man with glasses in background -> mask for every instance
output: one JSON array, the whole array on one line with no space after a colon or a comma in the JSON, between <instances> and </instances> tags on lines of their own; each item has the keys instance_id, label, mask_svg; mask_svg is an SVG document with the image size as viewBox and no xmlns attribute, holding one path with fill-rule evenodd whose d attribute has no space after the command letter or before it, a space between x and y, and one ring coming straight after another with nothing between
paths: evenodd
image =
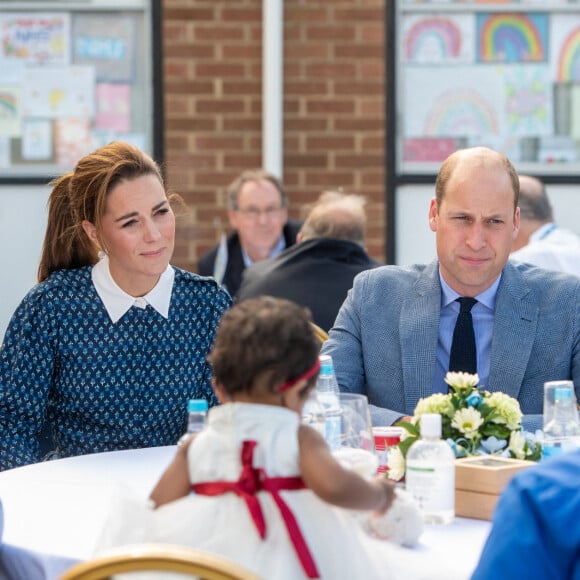
<instances>
[{"instance_id":1,"label":"man with glasses in background","mask_svg":"<svg viewBox=\"0 0 580 580\"><path fill-rule=\"evenodd\" d=\"M234 231L228 236L223 235L220 243L200 258L198 265L198 271L201 275L212 276L227 289L233 298L236 294L240 285L244 269L256 262L276 256L284 249L295 244L301 223L288 219L288 199L282 183L274 175L262 170L246 170L229 185L227 192L228 220Z\"/></svg>"}]
</instances>

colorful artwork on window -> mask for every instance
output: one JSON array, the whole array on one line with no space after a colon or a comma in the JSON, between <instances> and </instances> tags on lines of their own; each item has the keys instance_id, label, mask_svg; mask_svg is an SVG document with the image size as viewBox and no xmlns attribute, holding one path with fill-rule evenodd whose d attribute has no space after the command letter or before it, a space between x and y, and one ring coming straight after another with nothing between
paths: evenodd
<instances>
[{"instance_id":1,"label":"colorful artwork on window","mask_svg":"<svg viewBox=\"0 0 580 580\"><path fill-rule=\"evenodd\" d=\"M548 27L547 15L543 13L528 14L524 13L486 13L477 15L477 56L479 62L511 63L516 62L546 62L548 57L548 45L547 41Z\"/></svg>"},{"instance_id":2,"label":"colorful artwork on window","mask_svg":"<svg viewBox=\"0 0 580 580\"><path fill-rule=\"evenodd\" d=\"M408 63L447 62L469 62L473 61L474 28L473 19L466 15L453 16L449 15L444 16L434 15L420 16L412 15L404 19L403 46L404 58Z\"/></svg>"}]
</instances>

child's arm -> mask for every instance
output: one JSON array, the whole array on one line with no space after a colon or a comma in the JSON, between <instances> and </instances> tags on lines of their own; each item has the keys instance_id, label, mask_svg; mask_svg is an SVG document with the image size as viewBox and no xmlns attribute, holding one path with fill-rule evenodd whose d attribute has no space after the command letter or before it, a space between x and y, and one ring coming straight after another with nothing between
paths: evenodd
<instances>
[{"instance_id":1,"label":"child's arm","mask_svg":"<svg viewBox=\"0 0 580 580\"><path fill-rule=\"evenodd\" d=\"M394 498L394 485L381 475L370 482L354 472L344 468L332 455L323 437L315 430L305 425L300 425L298 434L300 453L300 467L302 477L307 486L323 500L334 505L345 508L363 510L373 510L383 513L389 508Z\"/></svg>"},{"instance_id":2,"label":"child's arm","mask_svg":"<svg viewBox=\"0 0 580 580\"><path fill-rule=\"evenodd\" d=\"M184 444L179 446L176 455L161 477L150 495L150 499L154 502L156 508L167 503L188 495L191 488L189 477L187 458L187 451L195 436L191 436Z\"/></svg>"}]
</instances>

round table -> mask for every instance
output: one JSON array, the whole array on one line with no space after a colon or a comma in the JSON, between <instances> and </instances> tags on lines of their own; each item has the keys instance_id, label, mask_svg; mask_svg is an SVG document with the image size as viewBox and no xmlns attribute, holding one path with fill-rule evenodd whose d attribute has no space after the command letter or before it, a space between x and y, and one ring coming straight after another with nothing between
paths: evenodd
<instances>
[{"instance_id":1,"label":"round table","mask_svg":"<svg viewBox=\"0 0 580 580\"><path fill-rule=\"evenodd\" d=\"M42 552L83 559L92 557L111 504L121 485L131 493L146 498L175 454L175 446L101 453L45 462L0 472L0 496L4 509L4 542ZM457 579L469 579L476 564L490 529L490 522L457 517L453 523L445 526L427 526L418 546L414 549L427 570L433 570L433 579L437 578L437 564L453 562Z\"/></svg>"}]
</instances>

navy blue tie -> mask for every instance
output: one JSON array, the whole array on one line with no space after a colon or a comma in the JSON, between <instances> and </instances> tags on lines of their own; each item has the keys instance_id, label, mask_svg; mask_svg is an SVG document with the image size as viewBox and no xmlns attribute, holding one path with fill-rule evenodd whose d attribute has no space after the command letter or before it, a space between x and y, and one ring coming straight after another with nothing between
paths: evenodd
<instances>
[{"instance_id":1,"label":"navy blue tie","mask_svg":"<svg viewBox=\"0 0 580 580\"><path fill-rule=\"evenodd\" d=\"M449 371L459 372L460 371L475 374L477 371L476 347L471 310L477 301L476 299L469 297L463 297L456 299L460 304L460 311L456 323L454 331L450 354Z\"/></svg>"}]
</instances>

